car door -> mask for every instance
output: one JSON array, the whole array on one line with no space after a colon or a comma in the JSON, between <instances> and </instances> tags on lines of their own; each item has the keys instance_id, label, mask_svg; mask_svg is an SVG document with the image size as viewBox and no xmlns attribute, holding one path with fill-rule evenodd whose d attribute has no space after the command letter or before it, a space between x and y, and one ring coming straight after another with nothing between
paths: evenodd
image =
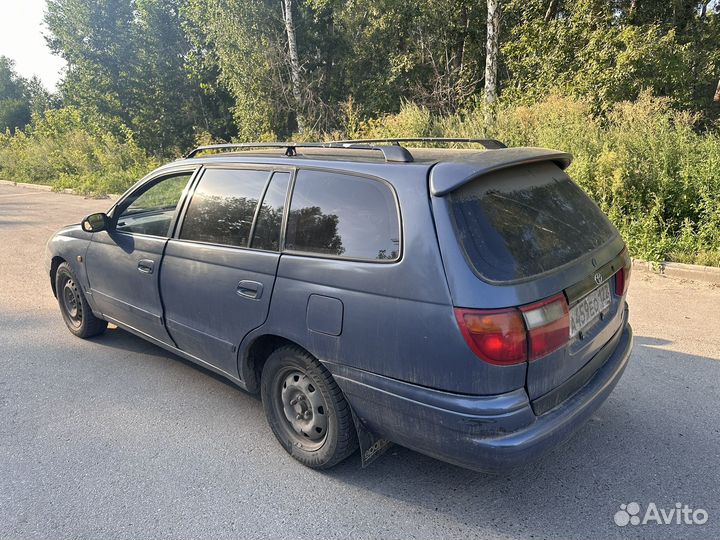
<instances>
[{"instance_id":1,"label":"car door","mask_svg":"<svg viewBox=\"0 0 720 540\"><path fill-rule=\"evenodd\" d=\"M197 182L174 238L168 242L162 264L160 279L167 329L179 348L225 372L237 376L237 346L247 333L262 324L267 316L279 258L280 233L291 172L257 168L235 168L207 167Z\"/></svg>"},{"instance_id":2,"label":"car door","mask_svg":"<svg viewBox=\"0 0 720 540\"><path fill-rule=\"evenodd\" d=\"M164 326L162 305L159 293L159 272L162 255L175 222L181 201L193 175L195 169L186 169L167 173L144 183L118 203L111 214L110 225L106 231L94 233L86 254L86 265L91 293L104 318L168 344L173 344Z\"/></svg>"}]
</instances>

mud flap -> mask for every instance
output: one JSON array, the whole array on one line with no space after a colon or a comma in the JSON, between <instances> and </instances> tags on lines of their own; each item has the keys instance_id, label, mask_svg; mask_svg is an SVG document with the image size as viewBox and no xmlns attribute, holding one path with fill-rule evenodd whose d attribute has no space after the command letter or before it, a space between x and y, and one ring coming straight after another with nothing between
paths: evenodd
<instances>
[{"instance_id":1,"label":"mud flap","mask_svg":"<svg viewBox=\"0 0 720 540\"><path fill-rule=\"evenodd\" d=\"M379 438L374 435L357 416L351 406L351 411L359 442L361 458L361 465L364 469L386 452L393 443L388 440Z\"/></svg>"}]
</instances>

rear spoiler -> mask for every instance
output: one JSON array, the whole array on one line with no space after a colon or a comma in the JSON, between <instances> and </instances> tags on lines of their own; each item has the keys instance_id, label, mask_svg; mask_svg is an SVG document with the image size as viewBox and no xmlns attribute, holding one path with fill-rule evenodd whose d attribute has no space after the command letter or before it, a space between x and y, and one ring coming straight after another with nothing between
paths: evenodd
<instances>
[{"instance_id":1,"label":"rear spoiler","mask_svg":"<svg viewBox=\"0 0 720 540\"><path fill-rule=\"evenodd\" d=\"M453 161L439 162L432 167L430 174L430 190L432 195L442 197L474 179L492 172L520 165L549 161L554 163L562 169L566 169L572 161L572 155L568 153L549 149L530 147L518 147L469 153Z\"/></svg>"}]
</instances>

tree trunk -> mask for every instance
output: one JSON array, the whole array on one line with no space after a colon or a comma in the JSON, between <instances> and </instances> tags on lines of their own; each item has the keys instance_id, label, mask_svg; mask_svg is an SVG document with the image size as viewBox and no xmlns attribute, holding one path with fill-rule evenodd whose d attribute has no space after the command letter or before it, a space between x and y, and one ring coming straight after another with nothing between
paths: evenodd
<instances>
[{"instance_id":1,"label":"tree trunk","mask_svg":"<svg viewBox=\"0 0 720 540\"><path fill-rule=\"evenodd\" d=\"M719 79L718 83L714 97L714 101L716 102L720 102L720 81Z\"/></svg>"},{"instance_id":2,"label":"tree trunk","mask_svg":"<svg viewBox=\"0 0 720 540\"><path fill-rule=\"evenodd\" d=\"M303 106L302 101L302 86L301 69L297 49L297 44L292 12L292 0L283 0L283 15L288 41L288 48L290 64L292 91L296 106L296 117L298 126L298 130L301 134L305 128L305 120L302 111Z\"/></svg>"},{"instance_id":3,"label":"tree trunk","mask_svg":"<svg viewBox=\"0 0 720 540\"><path fill-rule=\"evenodd\" d=\"M463 2L460 8L458 19L458 26L460 29L456 35L455 45L452 57L452 64L455 71L459 74L463 71L466 44L470 26L467 3Z\"/></svg>"},{"instance_id":4,"label":"tree trunk","mask_svg":"<svg viewBox=\"0 0 720 540\"><path fill-rule=\"evenodd\" d=\"M499 49L500 0L487 0L487 9L488 7L487 22L486 57L485 72L485 99L488 104L492 104L496 101L498 93L497 88L498 59Z\"/></svg>"},{"instance_id":5,"label":"tree trunk","mask_svg":"<svg viewBox=\"0 0 720 540\"><path fill-rule=\"evenodd\" d=\"M546 23L554 19L557 15L558 8L559 4L559 0L550 0L544 19Z\"/></svg>"},{"instance_id":6,"label":"tree trunk","mask_svg":"<svg viewBox=\"0 0 720 540\"><path fill-rule=\"evenodd\" d=\"M638 0L631 0L630 8L629 9L628 16L631 21L633 20L637 12L638 2Z\"/></svg>"}]
</instances>

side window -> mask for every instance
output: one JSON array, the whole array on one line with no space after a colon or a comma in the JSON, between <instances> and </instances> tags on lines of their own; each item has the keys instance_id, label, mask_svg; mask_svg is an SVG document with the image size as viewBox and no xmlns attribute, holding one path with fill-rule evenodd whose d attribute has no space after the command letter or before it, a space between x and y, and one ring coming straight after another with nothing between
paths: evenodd
<instances>
[{"instance_id":1,"label":"side window","mask_svg":"<svg viewBox=\"0 0 720 540\"><path fill-rule=\"evenodd\" d=\"M251 247L253 248L278 251L280 241L281 225L287 190L290 178L290 174L286 172L276 172L273 175L264 197L256 222Z\"/></svg>"},{"instance_id":2,"label":"side window","mask_svg":"<svg viewBox=\"0 0 720 540\"><path fill-rule=\"evenodd\" d=\"M295 182L288 220L285 246L288 250L358 259L379 260L395 260L399 257L400 243L400 229L395 199L391 189L380 181L354 176L328 172L312 171L300 171Z\"/></svg>"},{"instance_id":3,"label":"side window","mask_svg":"<svg viewBox=\"0 0 720 540\"><path fill-rule=\"evenodd\" d=\"M195 191L185 216L180 234L181 239L199 241L247 248L252 224L259 201L269 176L269 171L233 169L206 169Z\"/></svg>"},{"instance_id":4,"label":"side window","mask_svg":"<svg viewBox=\"0 0 720 540\"><path fill-rule=\"evenodd\" d=\"M193 174L189 172L164 178L145 189L141 188L137 194L133 194L123 204L124 208L118 217L116 225L116 230L124 232L145 234L157 236L168 236L171 222L176 208L184 190Z\"/></svg>"}]
</instances>

